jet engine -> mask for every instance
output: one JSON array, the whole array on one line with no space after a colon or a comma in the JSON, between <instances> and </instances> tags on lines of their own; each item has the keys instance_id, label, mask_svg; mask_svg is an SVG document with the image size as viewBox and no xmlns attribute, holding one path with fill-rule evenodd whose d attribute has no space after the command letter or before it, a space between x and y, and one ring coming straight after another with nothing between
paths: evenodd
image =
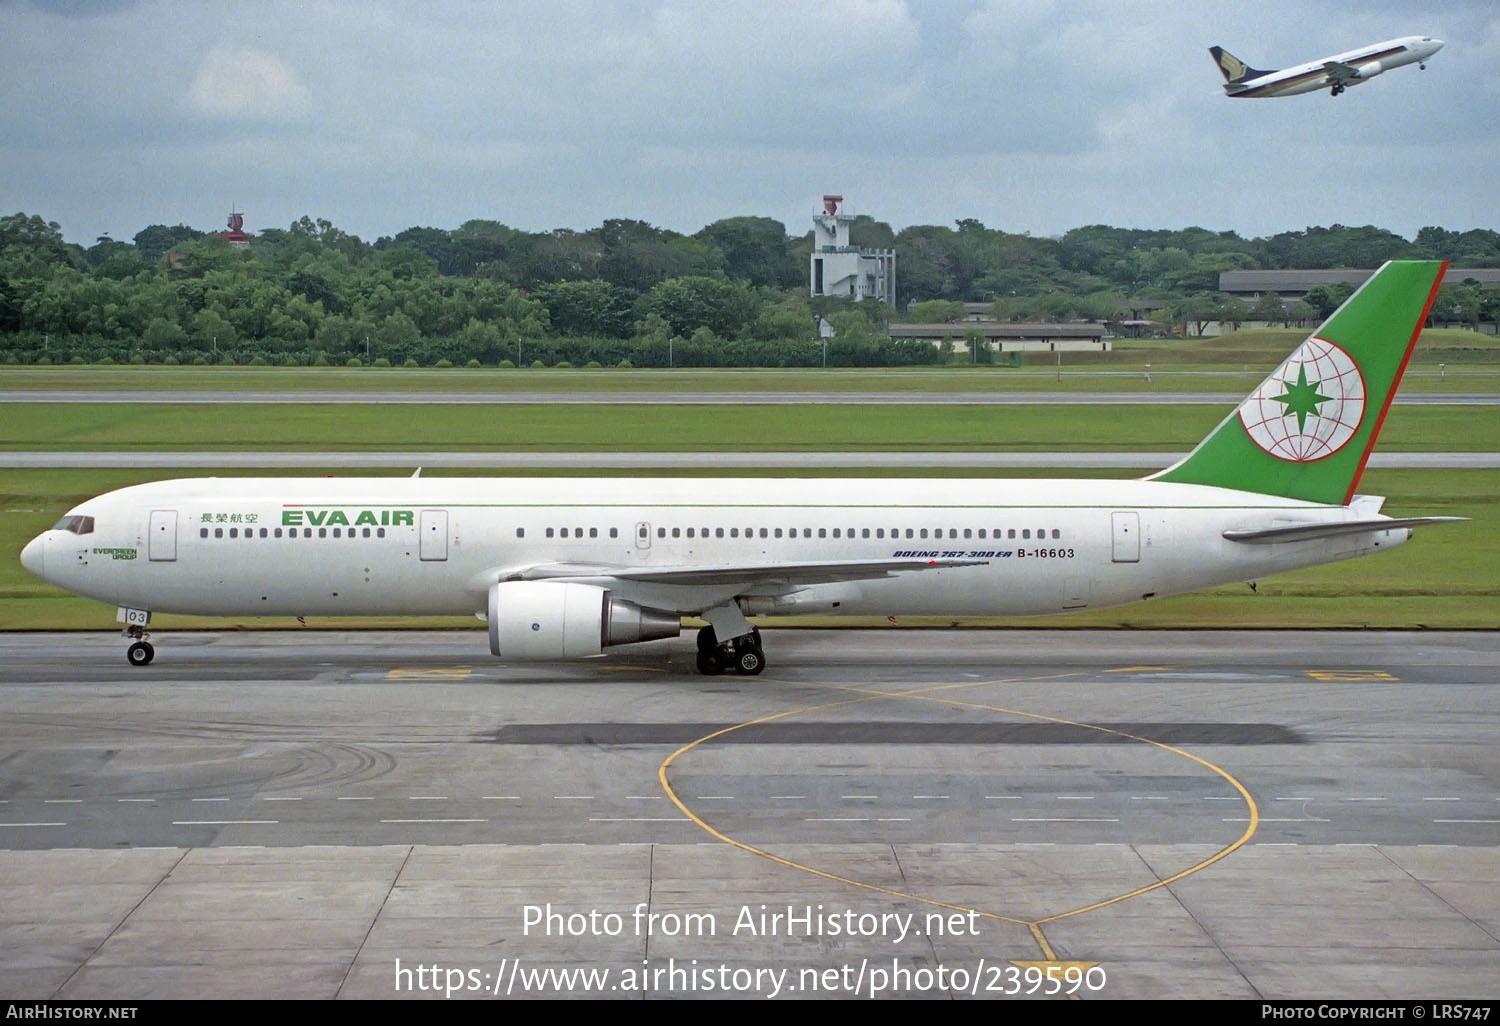
<instances>
[{"instance_id":1,"label":"jet engine","mask_svg":"<svg viewBox=\"0 0 1500 1026\"><path fill-rule=\"evenodd\" d=\"M1364 81L1372 78L1382 73L1385 69L1384 65L1379 61L1373 61L1362 65L1358 65L1356 69L1358 77L1356 81Z\"/></svg>"},{"instance_id":2,"label":"jet engine","mask_svg":"<svg viewBox=\"0 0 1500 1026\"><path fill-rule=\"evenodd\" d=\"M518 661L546 661L597 656L604 647L678 636L682 627L679 614L642 607L630 601L612 597L607 589L593 585L552 581L497 582L488 593L488 624L491 653L500 658Z\"/></svg>"}]
</instances>

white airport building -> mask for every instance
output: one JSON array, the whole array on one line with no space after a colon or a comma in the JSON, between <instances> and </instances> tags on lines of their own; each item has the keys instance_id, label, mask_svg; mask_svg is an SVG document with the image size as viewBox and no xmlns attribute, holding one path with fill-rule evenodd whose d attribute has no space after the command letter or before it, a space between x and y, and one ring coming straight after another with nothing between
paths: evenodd
<instances>
[{"instance_id":1,"label":"white airport building","mask_svg":"<svg viewBox=\"0 0 1500 1026\"><path fill-rule=\"evenodd\" d=\"M810 260L810 296L845 296L858 300L871 299L895 305L895 250L863 250L851 244L850 231L855 216L840 212L843 196L824 195L824 212L814 217L814 245Z\"/></svg>"}]
</instances>

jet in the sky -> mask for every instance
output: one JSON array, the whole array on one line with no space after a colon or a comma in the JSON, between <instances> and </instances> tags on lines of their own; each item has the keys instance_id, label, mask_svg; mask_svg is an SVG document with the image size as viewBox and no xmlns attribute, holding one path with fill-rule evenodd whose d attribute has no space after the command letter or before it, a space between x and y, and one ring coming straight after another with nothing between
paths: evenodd
<instances>
[{"instance_id":1,"label":"jet in the sky","mask_svg":"<svg viewBox=\"0 0 1500 1026\"><path fill-rule=\"evenodd\" d=\"M1348 299L1183 460L1145 480L558 479L318 478L172 480L126 487L83 502L25 546L20 560L31 573L71 592L118 606L132 665L150 664L154 651L145 634L153 612L223 616L474 615L487 621L491 653L504 660L538 661L590 657L611 646L679 635L683 616L700 617L697 664L702 673L758 674L766 664L760 633L747 618L758 615L1003 616L1056 613L1147 600L1395 548L1419 525L1455 518L1381 516L1382 499L1354 493L1442 278L1445 262L1389 262Z\"/></svg>"},{"instance_id":2,"label":"jet in the sky","mask_svg":"<svg viewBox=\"0 0 1500 1026\"><path fill-rule=\"evenodd\" d=\"M1444 46L1443 41L1429 36L1407 36L1369 45L1281 70L1268 71L1251 68L1219 46L1210 47L1210 52L1225 78L1224 89L1229 96L1238 98L1294 95L1329 87L1333 96L1393 68L1415 63L1425 71L1425 62Z\"/></svg>"}]
</instances>

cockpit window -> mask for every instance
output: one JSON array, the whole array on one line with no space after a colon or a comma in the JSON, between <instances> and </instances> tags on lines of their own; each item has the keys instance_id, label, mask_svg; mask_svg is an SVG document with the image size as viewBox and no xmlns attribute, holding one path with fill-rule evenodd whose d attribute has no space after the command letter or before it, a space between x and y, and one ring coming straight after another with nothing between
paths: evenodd
<instances>
[{"instance_id":1,"label":"cockpit window","mask_svg":"<svg viewBox=\"0 0 1500 1026\"><path fill-rule=\"evenodd\" d=\"M92 534L95 528L95 518L91 516L78 516L66 516L53 526L52 530L60 530L79 535Z\"/></svg>"}]
</instances>

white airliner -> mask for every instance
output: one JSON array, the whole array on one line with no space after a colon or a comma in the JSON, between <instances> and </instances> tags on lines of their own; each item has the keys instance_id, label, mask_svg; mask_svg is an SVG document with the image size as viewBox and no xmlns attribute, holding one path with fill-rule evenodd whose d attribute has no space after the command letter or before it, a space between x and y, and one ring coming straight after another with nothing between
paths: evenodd
<instances>
[{"instance_id":1,"label":"white airliner","mask_svg":"<svg viewBox=\"0 0 1500 1026\"><path fill-rule=\"evenodd\" d=\"M1376 273L1180 463L1145 480L916 480L279 478L173 480L128 487L85 501L25 547L20 559L30 572L69 591L118 606L132 665L151 663L154 652L144 633L152 612L239 616L475 614L488 622L491 652L504 660L557 660L598 655L605 647L678 635L684 615L707 620L697 639L700 671L758 674L766 663L759 633L746 618L759 614L1004 616L1051 613L1129 603L1394 548L1418 525L1454 518L1381 516L1381 499L1353 494L1447 264L1392 262Z\"/></svg>"},{"instance_id":2,"label":"white airliner","mask_svg":"<svg viewBox=\"0 0 1500 1026\"><path fill-rule=\"evenodd\" d=\"M1226 79L1224 88L1230 97L1261 97L1293 95L1330 87L1332 96L1337 96L1350 86L1357 85L1393 68L1415 63L1424 71L1426 61L1444 46L1443 41L1429 36L1410 36L1387 40L1281 70L1268 71L1252 68L1218 46L1211 47L1210 52Z\"/></svg>"}]
</instances>

